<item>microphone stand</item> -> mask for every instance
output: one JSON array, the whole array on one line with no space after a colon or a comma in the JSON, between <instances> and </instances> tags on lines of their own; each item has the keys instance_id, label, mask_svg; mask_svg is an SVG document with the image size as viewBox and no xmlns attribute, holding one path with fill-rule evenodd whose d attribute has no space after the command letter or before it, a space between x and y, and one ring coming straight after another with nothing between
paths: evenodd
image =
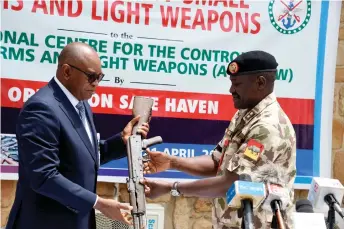
<instances>
[{"instance_id":1,"label":"microphone stand","mask_svg":"<svg viewBox=\"0 0 344 229\"><path fill-rule=\"evenodd\" d=\"M336 202L336 200L331 196L333 195L326 195L324 198L325 202L328 204L329 208L328 215L327 219L328 229L334 229L335 221L335 210L334 205Z\"/></svg>"},{"instance_id":2,"label":"microphone stand","mask_svg":"<svg viewBox=\"0 0 344 229\"><path fill-rule=\"evenodd\" d=\"M271 227L271 228L286 229L282 215L280 207L280 200L275 200L271 202L271 207L273 211L273 215L274 215L272 220Z\"/></svg>"},{"instance_id":3,"label":"microphone stand","mask_svg":"<svg viewBox=\"0 0 344 229\"><path fill-rule=\"evenodd\" d=\"M246 229L254 229L253 224L253 205L251 200L247 199L240 201L242 202L243 210L243 214L241 228Z\"/></svg>"}]
</instances>

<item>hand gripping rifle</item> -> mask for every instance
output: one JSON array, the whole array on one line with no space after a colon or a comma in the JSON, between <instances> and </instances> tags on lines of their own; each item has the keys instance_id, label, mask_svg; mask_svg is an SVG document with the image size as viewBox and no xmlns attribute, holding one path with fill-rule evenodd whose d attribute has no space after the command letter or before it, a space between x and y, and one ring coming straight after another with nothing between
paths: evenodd
<instances>
[{"instance_id":1,"label":"hand gripping rifle","mask_svg":"<svg viewBox=\"0 0 344 229\"><path fill-rule=\"evenodd\" d=\"M127 153L129 172L129 178L127 178L127 186L130 197L130 205L134 208L132 209L133 223L134 229L146 229L146 202L144 189L144 185L140 183L140 180L143 179L143 162L149 161L142 157L142 151L151 146L157 144L162 143L162 137L158 136L148 139L143 140L141 135L137 133L137 129L144 123L150 121L151 113L152 113L153 99L139 96L135 96L133 106L133 117L140 115L140 118L136 125L133 128L132 134L129 138L127 144Z\"/></svg>"}]
</instances>

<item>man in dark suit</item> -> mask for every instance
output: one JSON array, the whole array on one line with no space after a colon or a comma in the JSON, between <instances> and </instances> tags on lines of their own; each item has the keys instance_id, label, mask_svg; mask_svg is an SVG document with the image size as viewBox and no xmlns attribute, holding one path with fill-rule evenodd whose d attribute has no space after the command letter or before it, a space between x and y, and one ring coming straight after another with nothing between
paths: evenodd
<instances>
[{"instance_id":1,"label":"man in dark suit","mask_svg":"<svg viewBox=\"0 0 344 229\"><path fill-rule=\"evenodd\" d=\"M134 125L140 117L136 117L129 122L122 132L104 141L99 142L100 156L98 152L98 144L91 109L87 101L91 97L103 76L101 69L101 62L95 50L83 43L71 43L64 48L59 56L56 76L50 82L31 97L24 105L19 115L17 126L17 135L19 155L19 177L15 198L6 229L95 229L95 208L100 211L109 218L129 223L121 209L132 210L131 206L109 199L100 198L96 194L96 187L99 165L110 160L126 157L126 143ZM137 130L146 138L150 126L146 122Z\"/></svg>"}]
</instances>

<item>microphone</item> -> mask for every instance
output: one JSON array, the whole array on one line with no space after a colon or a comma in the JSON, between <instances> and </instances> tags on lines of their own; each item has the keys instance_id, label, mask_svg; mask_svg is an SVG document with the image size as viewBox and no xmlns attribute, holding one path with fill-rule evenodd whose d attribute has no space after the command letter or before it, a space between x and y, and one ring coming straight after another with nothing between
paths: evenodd
<instances>
[{"instance_id":1,"label":"microphone","mask_svg":"<svg viewBox=\"0 0 344 229\"><path fill-rule=\"evenodd\" d=\"M311 202L307 199L301 199L297 201L296 200L295 207L296 212L309 213L314 213L313 207Z\"/></svg>"},{"instance_id":2,"label":"microphone","mask_svg":"<svg viewBox=\"0 0 344 229\"><path fill-rule=\"evenodd\" d=\"M270 165L269 163L262 166L255 171L254 175L257 182L261 182L266 184L267 197L262 204L262 209L273 213L272 223L271 224L271 228L275 228L284 229L286 228L282 213L288 206L291 202L290 198L289 189L285 188L288 183L288 178L286 174L282 168L275 165L271 163Z\"/></svg>"},{"instance_id":3,"label":"microphone","mask_svg":"<svg viewBox=\"0 0 344 229\"><path fill-rule=\"evenodd\" d=\"M334 228L335 220L335 212L337 212L341 218L344 218L344 214L342 210L338 201L341 201L344 195L344 188L342 184L336 179L326 178L314 177L311 184L307 199L311 202L314 208L319 210L324 209L326 205L329 207L327 221L330 229Z\"/></svg>"},{"instance_id":4,"label":"microphone","mask_svg":"<svg viewBox=\"0 0 344 229\"><path fill-rule=\"evenodd\" d=\"M253 174L253 179L257 181L258 182L268 183L275 184L279 185L283 187L288 185L288 179L289 179L284 169L272 163L266 163L255 170Z\"/></svg>"},{"instance_id":5,"label":"microphone","mask_svg":"<svg viewBox=\"0 0 344 229\"><path fill-rule=\"evenodd\" d=\"M262 209L273 212L273 217L271 225L271 228L275 228L284 229L286 228L282 214L281 210L282 211L286 209L288 203L289 195L287 189L275 184L266 184L267 190L267 197L262 206Z\"/></svg>"},{"instance_id":6,"label":"microphone","mask_svg":"<svg viewBox=\"0 0 344 229\"><path fill-rule=\"evenodd\" d=\"M324 215L321 213L314 213L313 207L311 202L307 199L301 199L297 201L296 200L295 207L296 212L293 212L293 216L294 228L297 229L311 228L314 229L327 229L324 218Z\"/></svg>"},{"instance_id":7,"label":"microphone","mask_svg":"<svg viewBox=\"0 0 344 229\"><path fill-rule=\"evenodd\" d=\"M333 206L334 210L339 214L341 218L344 218L344 214L341 208L339 203L336 198L335 198L333 194L329 194L325 196L324 199L327 204L327 205L332 206Z\"/></svg>"},{"instance_id":8,"label":"microphone","mask_svg":"<svg viewBox=\"0 0 344 229\"><path fill-rule=\"evenodd\" d=\"M243 209L242 228L249 229L253 229L253 209L255 209L264 201L265 195L265 187L263 183L252 182L251 177L247 174L239 174L239 180L235 181L229 189L226 194L227 203L229 207L234 208Z\"/></svg>"}]
</instances>

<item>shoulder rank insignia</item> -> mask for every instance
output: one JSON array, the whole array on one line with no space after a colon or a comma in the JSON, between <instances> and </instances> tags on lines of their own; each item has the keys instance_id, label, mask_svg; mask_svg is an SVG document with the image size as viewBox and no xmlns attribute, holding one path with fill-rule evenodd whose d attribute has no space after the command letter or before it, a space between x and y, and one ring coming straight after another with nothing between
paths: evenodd
<instances>
[{"instance_id":1,"label":"shoulder rank insignia","mask_svg":"<svg viewBox=\"0 0 344 229\"><path fill-rule=\"evenodd\" d=\"M245 156L254 161L258 161L259 158L261 153L263 152L264 148L264 146L256 140L250 139L248 142L244 152L244 156Z\"/></svg>"}]
</instances>

